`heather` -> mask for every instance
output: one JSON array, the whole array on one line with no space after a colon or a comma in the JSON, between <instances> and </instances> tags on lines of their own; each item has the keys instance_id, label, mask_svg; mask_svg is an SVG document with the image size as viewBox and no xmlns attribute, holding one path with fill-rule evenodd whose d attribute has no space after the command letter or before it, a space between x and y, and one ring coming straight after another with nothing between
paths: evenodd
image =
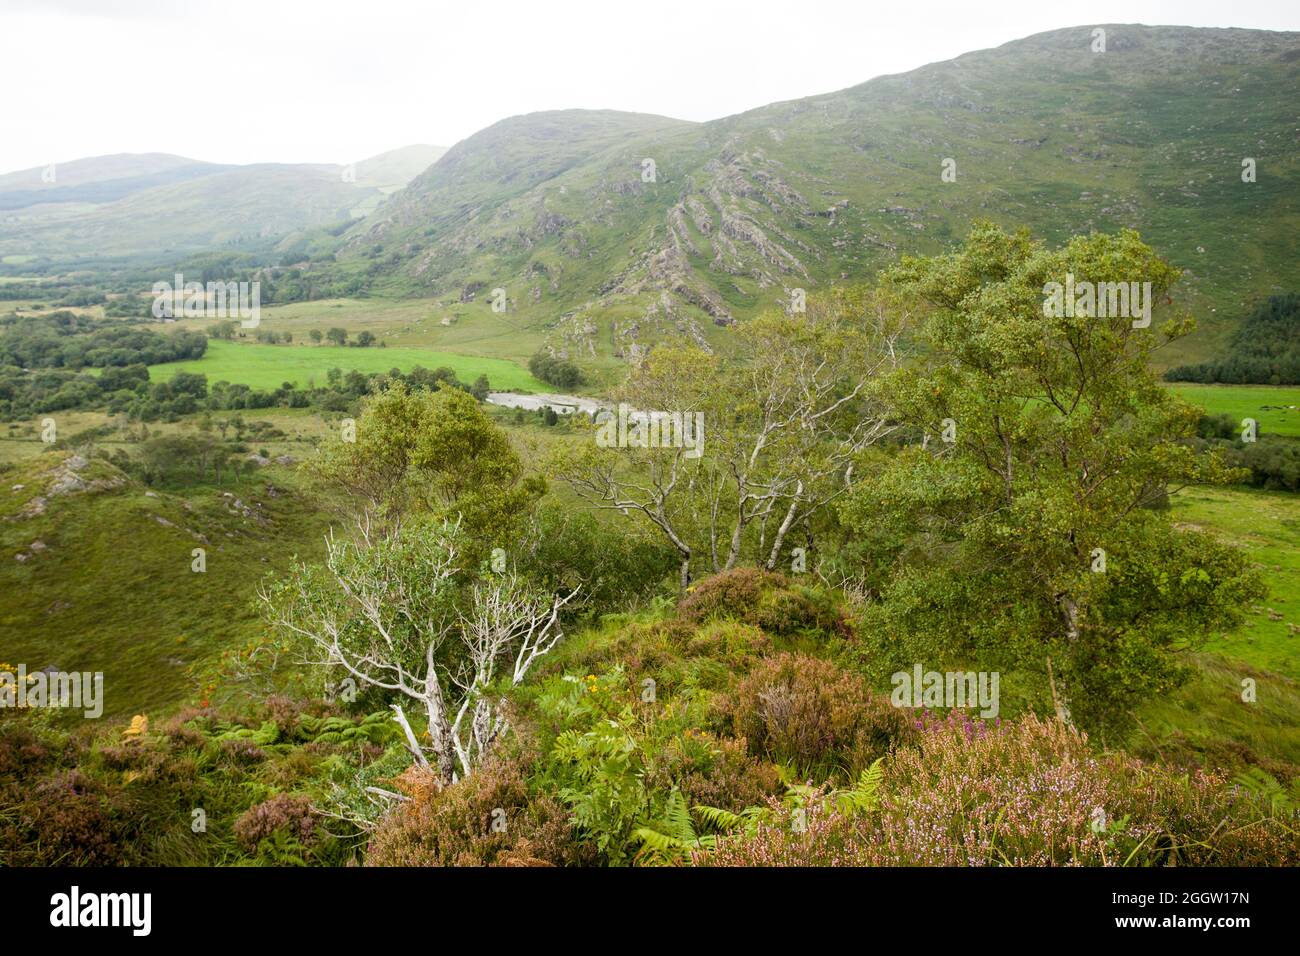
<instances>
[{"instance_id":1,"label":"heather","mask_svg":"<svg viewBox=\"0 0 1300 956\"><path fill-rule=\"evenodd\" d=\"M887 761L876 811L852 816L811 804L804 829L791 827L788 812L760 825L752 835L723 840L714 854L696 854L696 862L723 865L884 866L1001 866L1295 865L1300 859L1294 807L1278 809L1262 796L1214 772L1181 773L1122 754L1095 752L1083 735L1057 722L1032 717L992 726L956 718L931 722L921 731L916 746L898 751Z\"/></svg>"}]
</instances>

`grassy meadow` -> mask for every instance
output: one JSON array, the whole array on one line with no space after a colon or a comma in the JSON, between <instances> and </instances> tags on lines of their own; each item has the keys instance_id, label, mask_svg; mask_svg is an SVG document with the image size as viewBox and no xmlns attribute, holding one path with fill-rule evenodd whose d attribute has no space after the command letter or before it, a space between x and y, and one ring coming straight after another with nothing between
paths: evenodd
<instances>
[{"instance_id":1,"label":"grassy meadow","mask_svg":"<svg viewBox=\"0 0 1300 956\"><path fill-rule=\"evenodd\" d=\"M179 372L203 373L211 384L223 380L256 388L273 389L287 381L300 387L323 383L331 368L368 373L388 372L393 367L407 373L417 365L427 368L450 367L462 381L469 383L486 374L494 390L546 391L550 387L535 378L521 365L502 359L476 357L415 347L356 348L352 347L292 345L261 345L212 340L204 357L197 360L167 363L150 367L150 380L167 381Z\"/></svg>"},{"instance_id":2,"label":"grassy meadow","mask_svg":"<svg viewBox=\"0 0 1300 956\"><path fill-rule=\"evenodd\" d=\"M315 497L304 492L291 469L271 467L237 482L176 490L149 490L98 459L81 473L93 489L56 495L48 492L67 453L51 452L30 458L5 472L0 504L0 590L6 595L0 613L4 658L38 667L104 672L106 716L166 711L203 696L201 675L223 652L257 640L265 629L255 600L257 585L269 571L283 572L297 555L305 559L321 553L330 514ZM206 550L206 571L197 574L191 567L195 547ZM37 497L44 499L43 510L32 505Z\"/></svg>"},{"instance_id":3,"label":"grassy meadow","mask_svg":"<svg viewBox=\"0 0 1300 956\"><path fill-rule=\"evenodd\" d=\"M1300 437L1300 387L1287 387L1182 383L1173 383L1168 386L1186 400L1202 407L1210 414L1227 414L1237 419L1254 418L1257 422L1261 433Z\"/></svg>"},{"instance_id":4,"label":"grassy meadow","mask_svg":"<svg viewBox=\"0 0 1300 956\"><path fill-rule=\"evenodd\" d=\"M1295 547L1300 538L1300 496L1283 492L1268 492L1254 489L1193 487L1185 489L1171 499L1175 521L1212 532L1243 550L1258 564L1270 591L1263 604L1250 608L1247 622L1242 631L1216 639L1206 649L1241 660L1255 668L1273 671L1300 680L1300 554Z\"/></svg>"},{"instance_id":5,"label":"grassy meadow","mask_svg":"<svg viewBox=\"0 0 1300 956\"><path fill-rule=\"evenodd\" d=\"M1300 495L1251 489L1194 487L1183 490L1171 498L1174 520L1212 533L1245 550L1257 564L1269 591L1263 602L1248 609L1246 622L1240 630L1214 638L1201 650L1187 657L1191 669L1189 681L1170 695L1148 701L1139 711L1139 728L1130 744L1137 752L1231 764L1240 758L1243 747L1265 761L1300 764L1300 729L1294 718L1300 707L1300 557L1294 545L1300 538ZM1243 680L1254 680L1255 702L1243 701Z\"/></svg>"}]
</instances>

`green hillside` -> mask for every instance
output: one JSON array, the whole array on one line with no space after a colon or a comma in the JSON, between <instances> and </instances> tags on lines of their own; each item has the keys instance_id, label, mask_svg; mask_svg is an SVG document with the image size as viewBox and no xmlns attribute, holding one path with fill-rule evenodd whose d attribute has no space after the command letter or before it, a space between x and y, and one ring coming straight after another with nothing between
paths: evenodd
<instances>
[{"instance_id":1,"label":"green hillside","mask_svg":"<svg viewBox=\"0 0 1300 956\"><path fill-rule=\"evenodd\" d=\"M832 93L777 104L702 125L613 112L566 111L510 118L464 141L346 237L339 264L318 268L363 277L371 293L483 300L493 288L504 288L521 321L546 324L550 343L590 361L626 357L667 335L725 344L719 329L789 299L789 290L865 278L901 253L932 254L953 245L979 217L1023 227L1052 242L1082 232L1133 227L1185 274L1172 304L1201 318L1201 332L1160 357L1171 365L1219 348L1251 298L1297 286L1297 219L1294 117L1300 35L1258 31L1110 25L1106 53L1091 52L1091 26L1050 32ZM1241 182L1242 158L1256 159L1258 182ZM941 182L943 159L955 160L956 182ZM654 161L654 182L642 181L647 158Z\"/></svg>"},{"instance_id":2,"label":"green hillside","mask_svg":"<svg viewBox=\"0 0 1300 956\"><path fill-rule=\"evenodd\" d=\"M318 501L298 490L292 471L280 467L222 487L202 486L180 491L150 491L103 460L55 452L33 457L6 471L4 501L0 508L0 587L6 596L0 618L4 658L43 667L104 672L105 715L118 716L176 704L199 695L198 673L224 651L257 638L264 630L255 602L256 587L268 571L286 569L294 554L318 554L329 518ZM193 548L206 549L206 571L192 570Z\"/></svg>"}]
</instances>

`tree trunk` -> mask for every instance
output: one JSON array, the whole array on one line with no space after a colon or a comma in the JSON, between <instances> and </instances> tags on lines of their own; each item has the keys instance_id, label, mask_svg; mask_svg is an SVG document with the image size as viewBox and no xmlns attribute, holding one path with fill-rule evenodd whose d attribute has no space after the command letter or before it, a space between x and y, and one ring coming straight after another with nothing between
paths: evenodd
<instances>
[{"instance_id":1,"label":"tree trunk","mask_svg":"<svg viewBox=\"0 0 1300 956\"><path fill-rule=\"evenodd\" d=\"M456 776L455 755L451 728L441 687L435 669L430 662L425 681L425 702L432 748L437 762L439 774L445 784L453 782Z\"/></svg>"},{"instance_id":2,"label":"tree trunk","mask_svg":"<svg viewBox=\"0 0 1300 956\"><path fill-rule=\"evenodd\" d=\"M776 533L773 545L766 566L767 571L774 571L778 560L783 542L795 518L803 487L802 480L797 485L796 491L786 515Z\"/></svg>"},{"instance_id":3,"label":"tree trunk","mask_svg":"<svg viewBox=\"0 0 1300 956\"><path fill-rule=\"evenodd\" d=\"M416 762L424 768L429 769L430 765L400 705L392 703L391 707L395 714L394 718L403 731L407 741L408 748Z\"/></svg>"},{"instance_id":4,"label":"tree trunk","mask_svg":"<svg viewBox=\"0 0 1300 956\"><path fill-rule=\"evenodd\" d=\"M1050 690L1056 715L1060 721L1068 726L1073 727L1071 716L1068 707L1058 693L1052 667L1051 657L1047 656L1046 663Z\"/></svg>"}]
</instances>

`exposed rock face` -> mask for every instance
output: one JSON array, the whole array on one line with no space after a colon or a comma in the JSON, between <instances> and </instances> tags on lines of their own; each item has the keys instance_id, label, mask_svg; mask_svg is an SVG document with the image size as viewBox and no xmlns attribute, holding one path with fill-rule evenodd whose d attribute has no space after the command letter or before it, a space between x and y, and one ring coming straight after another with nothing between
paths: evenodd
<instances>
[{"instance_id":1,"label":"exposed rock face","mask_svg":"<svg viewBox=\"0 0 1300 956\"><path fill-rule=\"evenodd\" d=\"M66 457L39 477L46 481L44 494L33 497L10 520L33 517L45 513L50 498L73 494L94 493L113 489L123 486L127 480L118 470L99 461L93 463L82 455L74 454ZM15 486L15 492L23 487Z\"/></svg>"}]
</instances>

